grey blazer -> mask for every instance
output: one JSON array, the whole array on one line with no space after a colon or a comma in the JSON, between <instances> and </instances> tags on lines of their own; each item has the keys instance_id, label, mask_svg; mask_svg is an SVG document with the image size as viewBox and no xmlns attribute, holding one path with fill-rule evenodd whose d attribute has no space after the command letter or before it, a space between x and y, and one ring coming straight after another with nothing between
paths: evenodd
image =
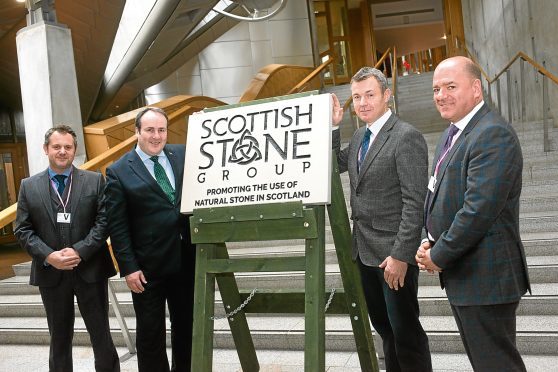
<instances>
[{"instance_id":1,"label":"grey blazer","mask_svg":"<svg viewBox=\"0 0 558 372\"><path fill-rule=\"evenodd\" d=\"M74 168L70 201L71 222L69 232L71 245L80 255L82 262L74 269L85 281L90 283L107 278L115 274L114 266L106 242L107 237L105 208L103 196L105 182L102 174ZM64 248L57 226L56 217L50 195L51 185L47 169L45 171L23 180L20 187L17 211L15 234L21 246L26 249L32 257L30 284L41 286L54 286L58 284L62 276L62 271L44 264L46 257L54 251Z\"/></svg>"},{"instance_id":2,"label":"grey blazer","mask_svg":"<svg viewBox=\"0 0 558 372\"><path fill-rule=\"evenodd\" d=\"M351 193L350 197L353 223L353 260L359 255L362 262L370 266L376 266L389 256L416 266L414 257L420 241L423 219L423 205L427 189L428 165L427 145L421 133L414 127L392 114L370 146L359 173L357 167L357 158L365 127L358 129L353 136L348 147L337 153L340 172L349 171ZM339 131L333 131L333 148L339 150Z\"/></svg>"}]
</instances>

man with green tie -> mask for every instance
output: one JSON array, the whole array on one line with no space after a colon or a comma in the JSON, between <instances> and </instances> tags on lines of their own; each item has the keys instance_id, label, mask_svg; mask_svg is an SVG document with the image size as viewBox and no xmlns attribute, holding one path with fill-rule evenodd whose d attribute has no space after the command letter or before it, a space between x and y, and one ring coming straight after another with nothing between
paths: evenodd
<instances>
[{"instance_id":1,"label":"man with green tie","mask_svg":"<svg viewBox=\"0 0 558 372\"><path fill-rule=\"evenodd\" d=\"M131 291L137 320L137 335L136 339L139 371L190 371L190 365L195 259L195 248L190 242L188 219L180 213L180 208L185 152L185 145L167 145L168 116L160 108L146 107L137 114L135 122L137 146L107 169L107 197L108 225L112 245L119 267L121 276L125 277L127 285ZM168 306L171 323L172 363L170 368L166 352L165 302Z\"/></svg>"}]
</instances>

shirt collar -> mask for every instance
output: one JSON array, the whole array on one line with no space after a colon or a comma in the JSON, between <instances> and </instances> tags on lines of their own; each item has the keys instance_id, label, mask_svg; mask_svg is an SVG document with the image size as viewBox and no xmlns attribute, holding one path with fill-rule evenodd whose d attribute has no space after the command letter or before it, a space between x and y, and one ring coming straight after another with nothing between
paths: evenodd
<instances>
[{"instance_id":1,"label":"shirt collar","mask_svg":"<svg viewBox=\"0 0 558 372\"><path fill-rule=\"evenodd\" d=\"M135 150L138 155L139 155L140 159L144 162L147 160L150 160L151 156L151 155L146 154L139 146L136 146ZM157 156L160 158L166 158L166 155L163 149Z\"/></svg>"},{"instance_id":2,"label":"shirt collar","mask_svg":"<svg viewBox=\"0 0 558 372\"><path fill-rule=\"evenodd\" d=\"M472 118L480 109L484 104L484 100L483 100L475 106L467 115L460 120L452 124L456 126L460 131L463 131L469 122Z\"/></svg>"},{"instance_id":3,"label":"shirt collar","mask_svg":"<svg viewBox=\"0 0 558 372\"><path fill-rule=\"evenodd\" d=\"M48 170L49 178L51 179L56 175L61 174L67 176L65 177L69 177L71 173L72 169L72 165L61 173L54 172L49 165Z\"/></svg>"},{"instance_id":4,"label":"shirt collar","mask_svg":"<svg viewBox=\"0 0 558 372\"><path fill-rule=\"evenodd\" d=\"M392 114L391 109L387 108L389 109L379 118L374 122L368 125L368 129L372 132L373 136L373 138L377 138L376 137L391 115Z\"/></svg>"}]
</instances>

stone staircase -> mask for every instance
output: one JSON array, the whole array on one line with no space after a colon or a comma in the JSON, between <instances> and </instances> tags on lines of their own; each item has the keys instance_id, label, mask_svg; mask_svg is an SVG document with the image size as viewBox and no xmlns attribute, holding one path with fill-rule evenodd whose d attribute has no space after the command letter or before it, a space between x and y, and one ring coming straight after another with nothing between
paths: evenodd
<instances>
[{"instance_id":1,"label":"stone staircase","mask_svg":"<svg viewBox=\"0 0 558 372\"><path fill-rule=\"evenodd\" d=\"M525 247L533 291L524 297L518 309L517 328L517 343L530 371L552 371L558 364L558 151L546 153L542 152L542 122L514 123L521 141L524 157L523 190L521 198L520 228ZM15 276L0 282L0 345L19 345L22 355L27 353L26 349L44 345L44 360L48 354L47 347L49 338L46 320L37 287L28 286L29 264L14 265ZM444 292L440 289L437 276L421 272L419 280L419 299L422 323L429 337L435 370L470 370L461 341ZM248 321L261 363L265 364L269 354L289 350L299 350L288 355L300 366L304 344L304 315L266 315L248 314ZM437 119L428 107L433 106L431 93L416 93L425 90L427 73L419 76L404 77L400 81L399 95L400 114L419 127L424 131L431 158L441 131L447 124ZM353 369L335 369L335 371L359 371L349 317L345 315L326 315L326 346L329 365L335 365L335 358L344 358ZM268 242L235 243L228 245L230 256L244 257L305 255L303 241L274 241ZM297 272L276 273L237 273L238 287L244 290L278 288L304 288L304 275ZM215 371L238 370L238 359L233 351L234 345L226 320L215 320L215 363L222 363ZM326 248L326 290L342 287L332 236L327 221ZM130 294L123 279L113 278L112 281L129 329L135 335L135 321ZM89 339L82 320L77 318L74 345L89 345ZM120 346L125 346L119 326L111 309L111 326L115 343ZM429 112L431 117L403 109L412 97L415 106ZM349 197L349 179L344 173L342 179L347 205ZM558 133L555 129L551 134L553 150L557 148ZM217 293L216 315L221 316L224 312ZM345 142L349 139L353 129L342 131ZM350 120L345 120L343 127L351 127ZM414 78L422 80L419 85Z\"/></svg>"}]
</instances>

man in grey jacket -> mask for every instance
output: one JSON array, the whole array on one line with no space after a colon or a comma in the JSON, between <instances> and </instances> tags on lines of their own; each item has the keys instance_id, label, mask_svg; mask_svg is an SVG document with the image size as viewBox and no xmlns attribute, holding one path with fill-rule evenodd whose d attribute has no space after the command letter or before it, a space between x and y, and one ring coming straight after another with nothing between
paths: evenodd
<instances>
[{"instance_id":1,"label":"man in grey jacket","mask_svg":"<svg viewBox=\"0 0 558 372\"><path fill-rule=\"evenodd\" d=\"M417 298L419 271L414 258L423 222L423 203L426 192L428 165L426 142L419 131L393 114L388 106L391 94L384 73L374 68L364 67L355 74L351 81L352 98L356 114L366 125L355 132L347 148L339 151L340 145L339 130L333 131L333 148L338 151L339 172L349 171L353 228L353 258L359 266L370 318L374 328L382 336L387 371L432 371L428 339L419 320L419 308ZM343 111L337 98L333 94L333 124L338 125L341 120Z\"/></svg>"}]
</instances>

